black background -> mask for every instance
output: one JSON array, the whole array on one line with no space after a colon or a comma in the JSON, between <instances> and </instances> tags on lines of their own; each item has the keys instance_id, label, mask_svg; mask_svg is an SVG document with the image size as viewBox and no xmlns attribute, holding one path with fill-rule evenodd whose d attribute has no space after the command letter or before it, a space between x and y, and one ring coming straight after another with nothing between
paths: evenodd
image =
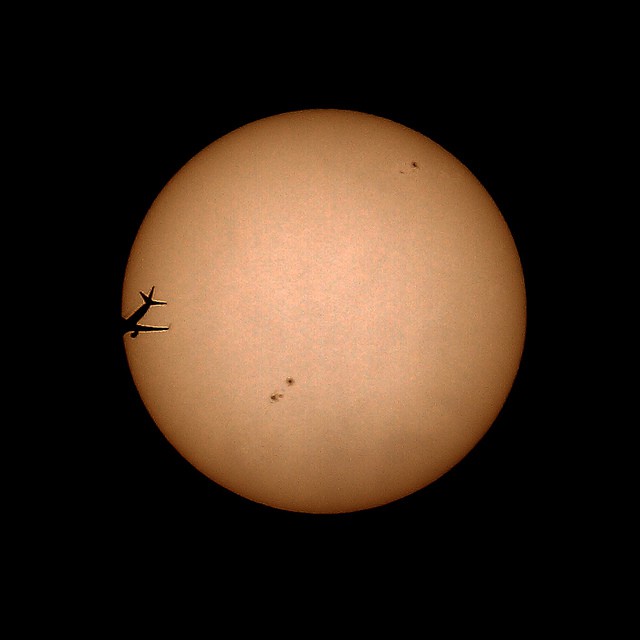
<instances>
[{"instance_id":1,"label":"black background","mask_svg":"<svg viewBox=\"0 0 640 640\"><path fill-rule=\"evenodd\" d=\"M64 539L66 552L86 563L87 572L129 572L142 565L153 574L177 567L213 576L231 566L267 582L276 576L310 580L329 578L347 588L389 572L398 579L449 574L457 584L492 579L507 587L540 579L548 590L586 570L577 543L602 512L583 473L582 442L590 438L575 410L577 391L567 384L578 366L570 339L574 306L581 295L573 283L583 267L572 251L579 214L571 204L576 181L571 168L583 152L576 144L577 97L589 92L580 73L567 74L571 61L540 57L535 42L519 48L514 40L478 57L472 48L455 60L446 49L429 56L417 46L354 50L336 59L298 57L300 64L291 64L291 49L231 62L226 51L199 52L196 67L189 52L94 58L82 69L72 53L74 72L49 95L73 95L62 103L64 115L55 125L57 138L67 143L63 185L80 205L68 228L85 240L68 268L69 308L84 314L90 330L71 330L64 343L65 354L77 354L62 402L70 423L64 459L55 472L64 479L63 489L40 485L48 507L44 518ZM219 137L258 118L309 107L351 109L389 118L427 135L463 162L489 191L507 221L522 259L528 302L527 338L520 369L504 408L485 437L456 467L430 486L393 504L352 514L312 515L285 512L254 503L215 485L188 464L165 440L143 407L129 373L119 328L121 287L129 251L144 215L163 186L194 154Z\"/></svg>"},{"instance_id":2,"label":"black background","mask_svg":"<svg viewBox=\"0 0 640 640\"><path fill-rule=\"evenodd\" d=\"M235 536L251 530L252 535L315 535L316 530L331 535L391 535L393 539L417 540L435 535L478 538L530 536L532 529L552 526L546 515L557 505L548 503L547 487L555 429L552 416L558 409L550 406L553 388L541 393L540 378L548 380L554 363L539 360L545 349L540 305L544 295L536 252L547 252L537 243L548 234L549 203L541 202L541 185L547 178L539 159L548 152L544 126L526 104L526 114L521 112L523 96L513 95L507 86L496 96L489 80L457 93L435 95L421 87L399 87L390 94L364 90L338 91L271 87L238 99L228 90L187 93L182 101L167 108L160 92L130 107L124 104L105 141L113 166L103 197L110 203L103 216L108 222L108 245L100 238L112 279L99 291L102 299L109 295L111 317L118 320L121 285L128 253L142 218L162 187L196 152L225 133L261 117L292 110L319 107L353 109L384 116L426 134L459 158L481 181L497 203L509 225L521 255L529 300L527 344L519 373L505 407L489 433L464 461L431 487L393 505L358 514L338 516L314 516L290 514L255 505L216 486L184 462L163 439L144 410L130 379L116 322L107 358L111 379L107 380L109 421L99 422L105 446L114 453L102 471L109 479L106 496L112 515L121 520L125 537L137 530L162 537L168 531L195 529L218 536Z\"/></svg>"}]
</instances>

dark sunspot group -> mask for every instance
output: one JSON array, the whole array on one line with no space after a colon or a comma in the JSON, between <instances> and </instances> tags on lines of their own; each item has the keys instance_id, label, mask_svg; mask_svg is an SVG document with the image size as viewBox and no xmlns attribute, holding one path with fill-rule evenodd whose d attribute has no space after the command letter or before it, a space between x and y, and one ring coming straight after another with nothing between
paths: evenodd
<instances>
[{"instance_id":1,"label":"dark sunspot group","mask_svg":"<svg viewBox=\"0 0 640 640\"><path fill-rule=\"evenodd\" d=\"M283 398L284 394L283 390L278 390L271 393L270 398L270 402L277 402ZM295 384L295 380L291 377L286 377L286 385L290 387Z\"/></svg>"}]
</instances>

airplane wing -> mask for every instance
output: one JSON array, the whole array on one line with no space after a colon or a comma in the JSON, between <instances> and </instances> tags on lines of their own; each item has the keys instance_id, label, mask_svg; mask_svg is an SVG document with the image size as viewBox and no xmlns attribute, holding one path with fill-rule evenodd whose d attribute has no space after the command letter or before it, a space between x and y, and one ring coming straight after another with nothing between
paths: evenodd
<instances>
[{"instance_id":1,"label":"airplane wing","mask_svg":"<svg viewBox=\"0 0 640 640\"><path fill-rule=\"evenodd\" d=\"M169 329L171 327L161 327L153 326L139 325L138 323L132 331L144 332L153 331L165 331Z\"/></svg>"}]
</instances>

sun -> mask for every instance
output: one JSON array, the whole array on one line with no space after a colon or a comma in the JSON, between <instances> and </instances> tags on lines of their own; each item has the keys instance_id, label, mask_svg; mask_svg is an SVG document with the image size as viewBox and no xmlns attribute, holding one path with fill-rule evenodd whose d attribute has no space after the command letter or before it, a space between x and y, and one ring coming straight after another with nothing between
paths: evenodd
<instances>
[{"instance_id":1,"label":"sun","mask_svg":"<svg viewBox=\"0 0 640 640\"><path fill-rule=\"evenodd\" d=\"M398 123L362 112L316 109L284 113L250 123L216 140L190 160L168 183L150 207L133 244L123 285L123 316L162 330L123 334L127 357L140 396L159 429L180 454L211 480L248 499L285 510L318 513L352 512L392 502L432 483L459 462L485 434L504 405L518 370L525 338L526 294L518 252L508 226L490 195L462 163L429 138ZM152 286L163 305L138 312Z\"/></svg>"}]
</instances>

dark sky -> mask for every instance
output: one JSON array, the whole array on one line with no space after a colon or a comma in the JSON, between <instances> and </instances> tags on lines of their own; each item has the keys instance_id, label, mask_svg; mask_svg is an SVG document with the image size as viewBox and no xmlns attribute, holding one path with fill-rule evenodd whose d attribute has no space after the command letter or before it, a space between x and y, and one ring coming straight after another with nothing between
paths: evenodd
<instances>
[{"instance_id":1,"label":"dark sky","mask_svg":"<svg viewBox=\"0 0 640 640\"><path fill-rule=\"evenodd\" d=\"M563 378L570 354L558 350L566 322L561 311L568 295L554 276L566 232L574 222L561 185L567 178L563 170L573 153L565 128L573 113L557 91L561 81L532 64L516 73L480 60L459 72L440 75L418 67L408 75L382 74L354 63L338 77L320 66L304 73L272 64L220 78L213 67L208 76L184 77L178 67L147 73L143 65L124 74L106 66L89 79L75 110L83 118L68 172L82 176L85 211L80 221L90 241L87 256L94 278L88 290L77 275L76 303L87 305L87 294L94 290L104 333L86 345L82 429L68 471L70 485L64 514L93 549L120 557L132 553L163 562L181 556L240 556L276 566L331 566L338 562L391 567L410 566L421 572L447 557L480 566L485 573L497 565L533 568L553 550L569 548L574 531L570 524L579 472L566 463L576 431ZM429 487L391 505L343 516L315 516L282 512L247 501L214 484L192 468L167 444L142 405L128 371L118 327L121 285L129 249L145 213L162 187L193 155L220 136L258 118L290 110L322 107L352 109L387 117L427 135L456 156L476 175L497 203L512 232L522 260L528 297L528 331L523 360L510 397L489 433L459 465Z\"/></svg>"}]
</instances>

